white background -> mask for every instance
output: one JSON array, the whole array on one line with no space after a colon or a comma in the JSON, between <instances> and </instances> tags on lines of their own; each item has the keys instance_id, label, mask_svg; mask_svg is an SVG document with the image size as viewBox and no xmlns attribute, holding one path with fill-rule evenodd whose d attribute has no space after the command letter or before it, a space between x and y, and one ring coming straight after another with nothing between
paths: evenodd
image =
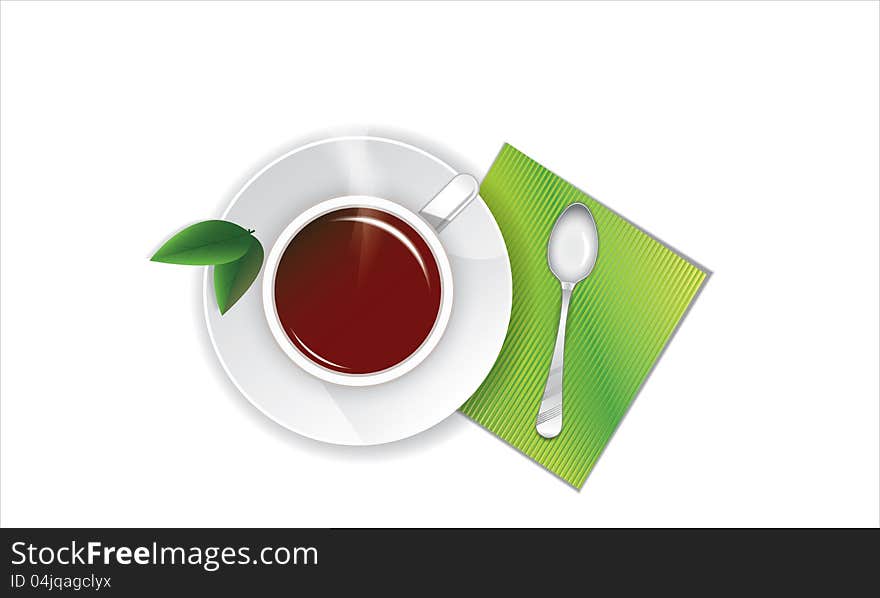
<instances>
[{"instance_id":1,"label":"white background","mask_svg":"<svg viewBox=\"0 0 880 598\"><path fill-rule=\"evenodd\" d=\"M878 53L878 3L747 4L505 4L403 5L16 3L2 6L2 522L3 526L877 526L880 481L878 387ZM481 178L506 140L714 271L713 276L580 493L458 414L410 441L366 449L325 446L293 435L262 416L228 383L212 351L201 311L201 269L152 264L147 257L169 234L188 222L218 216L242 183L267 161L302 142L340 133L378 133L420 143Z\"/></svg>"}]
</instances>

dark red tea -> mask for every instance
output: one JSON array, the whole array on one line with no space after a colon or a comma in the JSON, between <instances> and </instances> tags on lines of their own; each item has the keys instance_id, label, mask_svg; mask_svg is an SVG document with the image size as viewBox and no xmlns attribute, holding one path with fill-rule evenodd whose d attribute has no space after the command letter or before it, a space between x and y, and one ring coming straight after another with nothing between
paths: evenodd
<instances>
[{"instance_id":1,"label":"dark red tea","mask_svg":"<svg viewBox=\"0 0 880 598\"><path fill-rule=\"evenodd\" d=\"M399 364L416 351L430 334L438 315L441 299L441 274L430 247L412 226L392 214L373 208L360 207L340 209L323 215L306 225L291 241L280 259L275 278L275 303L280 322L289 338L300 351L321 366L335 371L352 374L375 373Z\"/></svg>"}]
</instances>

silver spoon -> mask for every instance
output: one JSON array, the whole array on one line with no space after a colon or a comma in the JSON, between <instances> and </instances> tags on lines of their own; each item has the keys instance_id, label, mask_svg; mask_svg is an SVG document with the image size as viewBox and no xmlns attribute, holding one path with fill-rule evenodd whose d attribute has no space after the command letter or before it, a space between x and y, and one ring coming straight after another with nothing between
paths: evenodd
<instances>
[{"instance_id":1,"label":"silver spoon","mask_svg":"<svg viewBox=\"0 0 880 598\"><path fill-rule=\"evenodd\" d=\"M593 217L586 205L578 202L567 207L557 219L548 242L548 267L561 284L562 290L561 311L554 351L536 421L537 433L546 438L553 438L559 435L562 429L563 401L563 364L566 324L570 301L575 285L589 275L595 265L598 249L598 233Z\"/></svg>"}]
</instances>

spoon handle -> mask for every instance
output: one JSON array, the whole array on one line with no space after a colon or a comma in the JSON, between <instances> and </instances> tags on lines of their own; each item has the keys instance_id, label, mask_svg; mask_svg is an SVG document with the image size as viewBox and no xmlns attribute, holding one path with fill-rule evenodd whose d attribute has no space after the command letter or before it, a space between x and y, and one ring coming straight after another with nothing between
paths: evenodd
<instances>
[{"instance_id":1,"label":"spoon handle","mask_svg":"<svg viewBox=\"0 0 880 598\"><path fill-rule=\"evenodd\" d=\"M574 288L573 284L563 282L562 290L561 310L555 346L544 391L536 420L536 431L545 438L554 438L559 435L562 429L563 404L563 367L565 336L567 318L572 292Z\"/></svg>"}]
</instances>

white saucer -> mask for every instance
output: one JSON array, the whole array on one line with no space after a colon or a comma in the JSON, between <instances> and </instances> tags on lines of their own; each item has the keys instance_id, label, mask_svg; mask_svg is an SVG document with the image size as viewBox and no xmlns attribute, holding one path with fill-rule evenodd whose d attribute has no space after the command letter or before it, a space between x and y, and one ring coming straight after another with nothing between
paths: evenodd
<instances>
[{"instance_id":1,"label":"white saucer","mask_svg":"<svg viewBox=\"0 0 880 598\"><path fill-rule=\"evenodd\" d=\"M349 387L321 381L294 364L274 340L264 315L260 290L263 272L237 304L221 317L214 298L211 268L206 270L204 290L205 317L215 351L231 380L249 401L271 419L297 433L316 440L345 445L372 445L403 439L432 427L453 413L475 392L494 364L506 334L510 316L512 292L509 260L501 232L485 203L479 197L439 234L451 263L455 292L451 316L444 334L430 355L416 368L396 380L374 386ZM298 148L272 162L246 183L221 217L253 230L267 253L284 228L301 212L327 199L349 195L366 195L392 200L416 212L458 172L437 158L405 143L373 137L345 137L325 140Z\"/></svg>"}]
</instances>

